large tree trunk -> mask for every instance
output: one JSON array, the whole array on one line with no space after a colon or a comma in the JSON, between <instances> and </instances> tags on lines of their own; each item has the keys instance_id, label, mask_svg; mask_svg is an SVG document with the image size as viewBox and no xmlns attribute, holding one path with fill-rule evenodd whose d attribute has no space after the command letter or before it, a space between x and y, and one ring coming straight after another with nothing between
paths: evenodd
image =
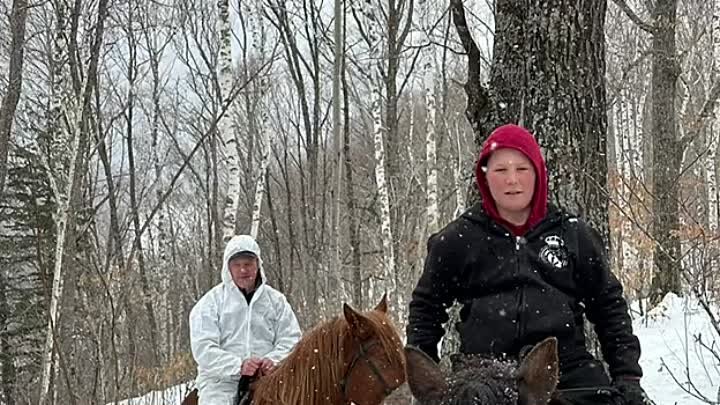
<instances>
[{"instance_id":1,"label":"large tree trunk","mask_svg":"<svg viewBox=\"0 0 720 405\"><path fill-rule=\"evenodd\" d=\"M11 37L9 71L8 80L8 87L0 105L0 197L2 196L7 174L7 161L12 124L14 120L15 112L20 96L22 85L22 77L25 41L25 28L28 8L28 4L27 0L13 0L10 22Z\"/></svg>"},{"instance_id":2,"label":"large tree trunk","mask_svg":"<svg viewBox=\"0 0 720 405\"><path fill-rule=\"evenodd\" d=\"M675 34L677 0L658 0L652 12L654 29L652 44L653 54L652 79L652 122L653 144L653 220L652 233L655 241L654 262L654 275L649 296L651 303L657 303L669 292L680 293L680 256L678 183L682 154L682 146L677 137L675 104L677 80L680 74L680 66L677 58Z\"/></svg>"},{"instance_id":3,"label":"large tree trunk","mask_svg":"<svg viewBox=\"0 0 720 405\"><path fill-rule=\"evenodd\" d=\"M474 131L477 149L494 128L501 124L516 123L525 126L533 133L545 152L550 179L550 195L553 202L581 216L599 231L609 245L606 143L605 37L604 32L606 1L578 1L555 0L529 3L518 0L498 0L496 4L495 39L489 87L483 87L480 63L480 51L470 34L465 17L462 0L451 0L451 11L458 34L468 55L468 78L465 87L468 98L466 115ZM454 328L450 327L448 333L454 334Z\"/></svg>"},{"instance_id":4,"label":"large tree trunk","mask_svg":"<svg viewBox=\"0 0 720 405\"><path fill-rule=\"evenodd\" d=\"M551 180L550 193L554 202L575 212L589 220L607 240L607 197L604 193L607 179L606 140L607 121L606 116L604 27L606 3L602 1L586 1L570 2L558 0L530 4L517 0L497 0L496 5L496 26L492 68L489 87L481 85L480 51L469 33L461 0L451 0L451 9L457 31L468 54L468 80L466 84L468 103L466 114L475 132L478 147L496 126L507 123L519 123L532 131L545 151Z\"/></svg>"}]
</instances>

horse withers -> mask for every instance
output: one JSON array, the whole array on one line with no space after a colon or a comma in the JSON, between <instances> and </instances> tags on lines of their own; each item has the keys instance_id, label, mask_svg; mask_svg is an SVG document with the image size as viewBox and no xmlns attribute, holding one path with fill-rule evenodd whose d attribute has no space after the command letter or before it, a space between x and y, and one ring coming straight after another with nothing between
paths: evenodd
<instances>
[{"instance_id":1,"label":"horse withers","mask_svg":"<svg viewBox=\"0 0 720 405\"><path fill-rule=\"evenodd\" d=\"M387 300L385 294L373 310L365 312L358 312L347 304L343 304L343 314L321 323L305 334L287 358L280 363L272 374L258 379L251 387L253 405L345 405L351 403L359 405L380 405L387 396L406 381L406 363L401 338L388 313ZM197 395L194 402L183 402L183 405L198 405Z\"/></svg>"}]
</instances>

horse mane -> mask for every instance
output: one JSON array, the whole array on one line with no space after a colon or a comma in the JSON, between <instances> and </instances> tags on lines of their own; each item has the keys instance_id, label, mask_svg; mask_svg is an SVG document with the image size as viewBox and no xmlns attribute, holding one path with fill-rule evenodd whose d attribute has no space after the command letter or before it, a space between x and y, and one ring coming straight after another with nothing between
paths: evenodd
<instances>
[{"instance_id":1,"label":"horse mane","mask_svg":"<svg viewBox=\"0 0 720 405\"><path fill-rule=\"evenodd\" d=\"M259 380L253 395L253 405L315 405L323 403L331 404L340 400L341 395L339 382L344 376L348 365L344 363L346 345L352 341L350 326L342 316L338 316L318 325L306 333L288 357L279 364L277 369L270 375ZM379 341L390 361L394 366L405 367L405 359L399 337L387 315L379 311L371 311L362 314L371 322L373 336Z\"/></svg>"}]
</instances>

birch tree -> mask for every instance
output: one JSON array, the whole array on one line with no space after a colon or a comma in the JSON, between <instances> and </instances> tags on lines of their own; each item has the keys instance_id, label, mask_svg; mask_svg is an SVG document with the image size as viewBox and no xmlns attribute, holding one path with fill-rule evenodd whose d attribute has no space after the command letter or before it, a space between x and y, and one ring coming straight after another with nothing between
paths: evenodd
<instances>
[{"instance_id":1,"label":"birch tree","mask_svg":"<svg viewBox=\"0 0 720 405\"><path fill-rule=\"evenodd\" d=\"M47 172L53 186L58 207L58 211L55 218L57 231L54 266L46 340L44 347L42 365L42 377L40 385L39 405L47 403L49 395L51 373L57 354L57 335L59 308L63 293L63 281L66 255L71 254L72 241L68 241L68 234L75 227L73 202L79 190L79 182L84 173L79 173L85 153L84 149L87 145L88 122L92 95L96 88L97 67L104 35L104 23L107 16L107 0L99 0L97 8L97 18L89 63L82 87L81 99L65 98L64 81L69 77L62 70L60 77L56 78L55 110L58 114L54 116L54 121L51 125L59 132L55 136L71 140L70 158L67 173ZM59 1L54 4L56 8L56 55L69 55L68 34L65 29L65 20L66 10L63 2ZM69 127L63 128L61 121L69 123ZM62 62L57 58L54 63Z\"/></svg>"},{"instance_id":2,"label":"birch tree","mask_svg":"<svg viewBox=\"0 0 720 405\"><path fill-rule=\"evenodd\" d=\"M256 239L259 231L262 209L262 203L266 187L267 172L269 163L269 153L272 146L267 132L268 118L266 96L271 87L270 78L263 76L256 84L255 100L253 100L255 114L248 115L248 119L254 121L250 128L256 128L255 133L249 134L258 142L260 153L260 164L255 179L255 189L251 214L250 235ZM261 1L253 1L248 9L249 27L251 38L251 60L264 61L266 57L264 29L261 20L264 14ZM254 156L248 155L248 160L252 160Z\"/></svg>"},{"instance_id":3,"label":"birch tree","mask_svg":"<svg viewBox=\"0 0 720 405\"><path fill-rule=\"evenodd\" d=\"M225 114L219 118L218 130L222 144L222 154L223 158L220 175L221 183L227 187L227 194L223 208L223 241L227 242L235 233L237 225L237 214L240 195L240 173L237 154L237 141L232 114ZM220 44L218 59L219 96L222 104L233 105L230 97L233 86L232 35L230 20L229 0L221 0L217 2L218 12L217 28Z\"/></svg>"},{"instance_id":4,"label":"birch tree","mask_svg":"<svg viewBox=\"0 0 720 405\"><path fill-rule=\"evenodd\" d=\"M439 223L438 190L436 144L436 120L437 106L435 94L435 83L434 55L430 54L427 58L424 69L424 85L427 114L426 123L426 152L427 204L427 233L435 233L438 229Z\"/></svg>"},{"instance_id":5,"label":"birch tree","mask_svg":"<svg viewBox=\"0 0 720 405\"><path fill-rule=\"evenodd\" d=\"M389 191L385 168L384 130L382 116L383 95L382 94L380 68L382 61L382 37L380 33L379 20L377 11L370 3L366 3L362 11L366 29L367 40L369 47L369 62L368 71L370 75L371 95L371 109L370 113L372 121L374 153L375 159L375 178L379 196L382 241L383 251L383 276L385 291L397 291L395 280L396 273L394 243L391 225Z\"/></svg>"}]
</instances>

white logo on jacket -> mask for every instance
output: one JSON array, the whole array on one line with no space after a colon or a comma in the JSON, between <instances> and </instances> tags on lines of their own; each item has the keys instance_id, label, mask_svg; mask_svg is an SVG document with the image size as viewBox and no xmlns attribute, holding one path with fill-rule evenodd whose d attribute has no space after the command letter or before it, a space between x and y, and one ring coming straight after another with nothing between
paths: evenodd
<instances>
[{"instance_id":1,"label":"white logo on jacket","mask_svg":"<svg viewBox=\"0 0 720 405\"><path fill-rule=\"evenodd\" d=\"M559 235L549 235L544 238L545 244L540 251L540 258L546 263L558 269L561 269L566 267L568 263L568 255L564 241Z\"/></svg>"}]
</instances>

